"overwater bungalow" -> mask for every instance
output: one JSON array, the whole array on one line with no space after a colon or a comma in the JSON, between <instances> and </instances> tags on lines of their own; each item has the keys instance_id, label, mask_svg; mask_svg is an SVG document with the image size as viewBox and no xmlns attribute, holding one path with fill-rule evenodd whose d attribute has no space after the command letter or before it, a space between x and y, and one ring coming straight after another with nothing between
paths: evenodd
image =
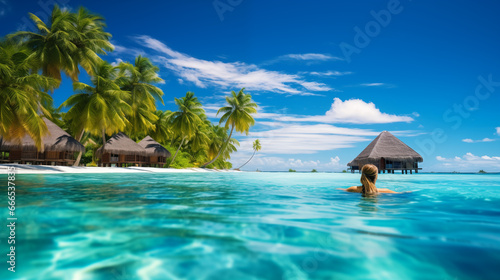
<instances>
[{"instance_id":1,"label":"overwater bungalow","mask_svg":"<svg viewBox=\"0 0 500 280\"><path fill-rule=\"evenodd\" d=\"M43 120L48 128L48 132L42 139L43 151L37 149L34 141L27 133L23 138L18 141L7 141L0 137L0 154L1 152L0 162L5 163L13 163L39 165L54 165L69 166L73 164L75 160L75 153L85 151L84 146L53 122L44 117Z\"/></svg>"},{"instance_id":2,"label":"overwater bungalow","mask_svg":"<svg viewBox=\"0 0 500 280\"><path fill-rule=\"evenodd\" d=\"M120 133L113 135L106 143L104 152L103 154L102 147L97 150L96 153L99 158L99 165L103 167L117 167L138 166L142 166L147 163L146 150L141 146L137 143L131 139L124 133L120 132Z\"/></svg>"},{"instance_id":3,"label":"overwater bungalow","mask_svg":"<svg viewBox=\"0 0 500 280\"><path fill-rule=\"evenodd\" d=\"M380 173L393 173L397 170L401 170L402 173L407 174L409 170L411 175L413 171L417 172L422 169L418 167L418 162L423 162L423 157L399 139L387 131L383 131L353 160L347 164L353 174L357 169L359 171L365 164L372 164L378 167Z\"/></svg>"},{"instance_id":4,"label":"overwater bungalow","mask_svg":"<svg viewBox=\"0 0 500 280\"><path fill-rule=\"evenodd\" d=\"M159 143L155 141L152 137L148 136L141 140L138 144L146 150L147 161L147 165L153 167L161 167L166 163L166 159L170 157L171 153Z\"/></svg>"}]
</instances>

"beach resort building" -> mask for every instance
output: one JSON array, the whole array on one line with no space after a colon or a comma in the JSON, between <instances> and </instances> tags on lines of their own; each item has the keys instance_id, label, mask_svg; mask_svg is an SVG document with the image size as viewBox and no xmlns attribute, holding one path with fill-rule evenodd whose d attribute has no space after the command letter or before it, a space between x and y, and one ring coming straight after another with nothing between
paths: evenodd
<instances>
[{"instance_id":1,"label":"beach resort building","mask_svg":"<svg viewBox=\"0 0 500 280\"><path fill-rule=\"evenodd\" d=\"M65 166L72 165L75 160L75 153L84 152L85 150L84 146L62 129L54 123L46 118L43 119L48 129L48 133L44 136L42 138L43 151L37 149L34 141L28 134L18 141L7 141L0 137L0 151L1 155L0 160L1 163L13 163L39 165L60 165Z\"/></svg>"},{"instance_id":2,"label":"beach resort building","mask_svg":"<svg viewBox=\"0 0 500 280\"><path fill-rule=\"evenodd\" d=\"M147 165L151 167L161 167L166 163L166 159L170 157L171 153L159 143L155 141L152 137L148 136L141 140L138 144L145 149L147 158Z\"/></svg>"},{"instance_id":3,"label":"beach resort building","mask_svg":"<svg viewBox=\"0 0 500 280\"><path fill-rule=\"evenodd\" d=\"M140 145L131 139L124 133L120 132L120 133L113 135L106 143L105 148L103 154L102 147L97 150L96 153L99 158L99 165L105 167L126 167L132 165L138 166L142 166L148 163L146 155L146 150Z\"/></svg>"},{"instance_id":4,"label":"beach resort building","mask_svg":"<svg viewBox=\"0 0 500 280\"><path fill-rule=\"evenodd\" d=\"M423 157L399 139L387 131L383 131L353 160L347 164L353 174L357 169L359 171L365 164L372 164L378 167L380 173L392 173L401 170L401 172L406 174L413 171L417 172L422 169L418 167L418 163L423 161Z\"/></svg>"}]
</instances>

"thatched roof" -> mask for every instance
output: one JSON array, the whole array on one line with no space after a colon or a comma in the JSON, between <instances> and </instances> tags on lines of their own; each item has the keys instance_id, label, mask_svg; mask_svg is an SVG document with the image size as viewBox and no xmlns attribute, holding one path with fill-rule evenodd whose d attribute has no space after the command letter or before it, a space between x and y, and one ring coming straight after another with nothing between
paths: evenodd
<instances>
[{"instance_id":1,"label":"thatched roof","mask_svg":"<svg viewBox=\"0 0 500 280\"><path fill-rule=\"evenodd\" d=\"M417 161L418 162L423 162L423 157L393 135L387 131L383 131L352 161L347 166L358 166L368 164L378 164L381 158L394 161L411 162Z\"/></svg>"},{"instance_id":2,"label":"thatched roof","mask_svg":"<svg viewBox=\"0 0 500 280\"><path fill-rule=\"evenodd\" d=\"M61 152L65 151L70 152L84 152L85 150L84 146L62 129L51 121L44 117L42 117L48 129L48 133L42 137L42 143L44 147L44 152L51 151L57 151ZM37 150L34 140L30 136L26 134L20 141L6 141L2 138L0 138L0 151L20 150L21 149L26 151L30 150L33 151Z\"/></svg>"},{"instance_id":3,"label":"thatched roof","mask_svg":"<svg viewBox=\"0 0 500 280\"><path fill-rule=\"evenodd\" d=\"M167 158L171 156L171 153L165 148L151 137L150 136L146 136L145 138L141 140L138 144L145 149L148 156L162 156L167 157Z\"/></svg>"},{"instance_id":4,"label":"thatched roof","mask_svg":"<svg viewBox=\"0 0 500 280\"><path fill-rule=\"evenodd\" d=\"M105 149L105 153L121 154L136 155L146 155L146 150L122 132L119 133L114 135L106 142ZM102 151L102 147L95 152L100 155Z\"/></svg>"}]
</instances>

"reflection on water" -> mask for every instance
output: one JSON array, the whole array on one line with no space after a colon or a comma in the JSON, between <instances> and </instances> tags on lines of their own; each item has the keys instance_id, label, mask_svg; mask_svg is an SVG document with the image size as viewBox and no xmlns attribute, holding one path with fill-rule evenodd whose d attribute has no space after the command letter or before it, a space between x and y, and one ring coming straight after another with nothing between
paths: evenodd
<instances>
[{"instance_id":1,"label":"reflection on water","mask_svg":"<svg viewBox=\"0 0 500 280\"><path fill-rule=\"evenodd\" d=\"M361 195L359 204L357 206L361 207L360 208L360 213L363 212L374 212L378 211L376 204L377 204L378 200L378 195L369 195L367 196Z\"/></svg>"},{"instance_id":2,"label":"reflection on water","mask_svg":"<svg viewBox=\"0 0 500 280\"><path fill-rule=\"evenodd\" d=\"M367 197L335 189L356 183L360 177L349 174L313 174L263 173L222 173L174 174L17 175L17 214L23 224L17 230L17 255L23 262L15 276L24 279L351 279L456 279L494 279L497 275L496 266L500 261L500 221L500 183L499 176L431 175L418 174L413 176L381 175L378 182L384 187L399 191L414 191L407 194L383 194ZM4 270L0 272L0 279L10 279ZM6 243L2 243L1 250L6 251Z\"/></svg>"}]
</instances>

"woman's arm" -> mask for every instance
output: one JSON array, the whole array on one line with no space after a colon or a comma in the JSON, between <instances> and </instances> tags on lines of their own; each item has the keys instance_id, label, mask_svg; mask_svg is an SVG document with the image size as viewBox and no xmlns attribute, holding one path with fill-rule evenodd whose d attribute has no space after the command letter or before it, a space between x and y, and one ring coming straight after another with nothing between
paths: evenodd
<instances>
[{"instance_id":1,"label":"woman's arm","mask_svg":"<svg viewBox=\"0 0 500 280\"><path fill-rule=\"evenodd\" d=\"M399 193L386 188L377 188L378 192L381 193Z\"/></svg>"}]
</instances>

